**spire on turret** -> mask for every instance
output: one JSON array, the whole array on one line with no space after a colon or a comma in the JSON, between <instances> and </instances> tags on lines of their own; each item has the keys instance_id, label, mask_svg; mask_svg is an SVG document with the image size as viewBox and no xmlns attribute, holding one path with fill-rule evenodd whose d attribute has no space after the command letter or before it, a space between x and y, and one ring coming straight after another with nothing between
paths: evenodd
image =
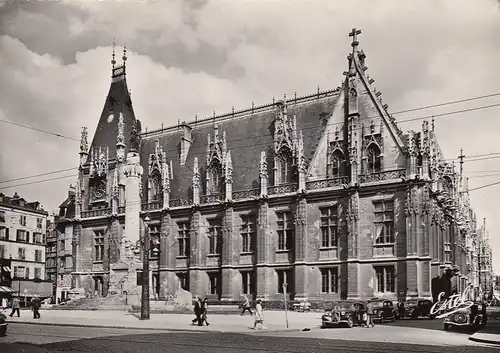
<instances>
[{"instance_id":1,"label":"spire on turret","mask_svg":"<svg viewBox=\"0 0 500 353\"><path fill-rule=\"evenodd\" d=\"M357 35L361 34L362 33L361 30L357 30L356 28L353 28L351 32L349 33L349 37L353 37L353 39L351 45L354 49L355 51L357 47L359 45L359 41L357 39Z\"/></svg>"},{"instance_id":2,"label":"spire on turret","mask_svg":"<svg viewBox=\"0 0 500 353\"><path fill-rule=\"evenodd\" d=\"M124 68L126 66L127 56L127 49L125 44L124 46L122 60L123 60L123 64Z\"/></svg>"},{"instance_id":3,"label":"spire on turret","mask_svg":"<svg viewBox=\"0 0 500 353\"><path fill-rule=\"evenodd\" d=\"M87 161L88 155L88 148L89 150L88 141L88 132L87 127L82 127L81 135L80 152L80 165L82 165Z\"/></svg>"},{"instance_id":4,"label":"spire on turret","mask_svg":"<svg viewBox=\"0 0 500 353\"><path fill-rule=\"evenodd\" d=\"M113 44L112 57L111 63L112 65L112 69L114 70L116 62L115 57L115 40L113 40Z\"/></svg>"}]
</instances>

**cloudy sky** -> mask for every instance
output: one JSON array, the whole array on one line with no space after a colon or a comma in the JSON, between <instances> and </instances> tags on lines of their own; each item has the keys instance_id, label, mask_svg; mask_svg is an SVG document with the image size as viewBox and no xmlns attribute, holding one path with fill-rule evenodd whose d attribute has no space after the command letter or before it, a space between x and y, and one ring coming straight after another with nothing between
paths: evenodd
<instances>
[{"instance_id":1,"label":"cloudy sky","mask_svg":"<svg viewBox=\"0 0 500 353\"><path fill-rule=\"evenodd\" d=\"M24 125L78 139L83 125L92 133L96 127L110 83L110 64L112 40L128 47L128 81L136 114L149 129L176 123L178 119L192 120L195 114L202 116L238 109L271 102L273 96L302 95L337 87L342 81L350 46L348 32L354 27L361 28L360 45L367 55L368 72L391 112L395 112L474 97L500 93L500 8L497 0L347 0L343 1L319 0L254 0L92 1L79 0L60 2L41 1L21 2L0 0L0 172L0 191L10 195L15 191L29 200L39 199L47 210L54 210L65 197L70 177L33 184L27 183L73 175L72 170L28 179L18 178L70 169L78 164L79 142L24 128L6 122ZM499 106L486 107L500 103L498 96L395 115L400 120L474 108L479 110L437 117L435 123L445 158L457 158L462 147L466 156L464 170L474 188L500 181ZM500 185L474 190L470 194L480 220L485 217L496 254L495 268L500 272L500 219L497 215ZM402 130L418 129L422 121L400 123Z\"/></svg>"}]
</instances>

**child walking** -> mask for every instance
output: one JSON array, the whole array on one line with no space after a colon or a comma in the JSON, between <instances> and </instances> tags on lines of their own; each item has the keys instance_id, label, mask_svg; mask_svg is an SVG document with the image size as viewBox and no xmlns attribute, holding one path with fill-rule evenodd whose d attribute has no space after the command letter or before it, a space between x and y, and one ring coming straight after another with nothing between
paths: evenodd
<instances>
[{"instance_id":1,"label":"child walking","mask_svg":"<svg viewBox=\"0 0 500 353\"><path fill-rule=\"evenodd\" d=\"M260 323L262 329L266 329L267 327L264 326L264 321L263 310L261 304L261 300L257 298L255 310L255 314L254 329L256 329L257 324Z\"/></svg>"}]
</instances>

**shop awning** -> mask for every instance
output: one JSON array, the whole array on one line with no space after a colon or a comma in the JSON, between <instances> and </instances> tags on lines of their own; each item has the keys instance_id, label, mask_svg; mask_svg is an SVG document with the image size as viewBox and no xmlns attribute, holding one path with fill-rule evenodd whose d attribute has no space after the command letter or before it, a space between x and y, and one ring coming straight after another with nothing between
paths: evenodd
<instances>
[{"instance_id":1,"label":"shop awning","mask_svg":"<svg viewBox=\"0 0 500 353\"><path fill-rule=\"evenodd\" d=\"M0 294L6 294L4 293L10 294L8 293L12 293L16 292L9 287L5 286L0 286Z\"/></svg>"}]
</instances>

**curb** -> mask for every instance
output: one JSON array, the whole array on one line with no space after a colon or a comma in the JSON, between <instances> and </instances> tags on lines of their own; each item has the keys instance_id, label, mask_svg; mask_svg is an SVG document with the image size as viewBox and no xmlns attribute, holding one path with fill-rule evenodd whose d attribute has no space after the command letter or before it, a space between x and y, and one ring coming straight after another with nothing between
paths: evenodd
<instances>
[{"instance_id":1,"label":"curb","mask_svg":"<svg viewBox=\"0 0 500 353\"><path fill-rule=\"evenodd\" d=\"M485 339L477 338L471 336L470 338L469 336L469 340L480 343L483 343L495 345L500 345L500 341L498 339L497 341Z\"/></svg>"},{"instance_id":2,"label":"curb","mask_svg":"<svg viewBox=\"0 0 500 353\"><path fill-rule=\"evenodd\" d=\"M206 333L214 332L221 333L236 333L243 334L255 332L298 332L303 331L307 328L295 329L297 328L291 328L259 330L255 330L248 328L249 331L219 330L212 330L214 329L207 330L199 329L165 328L152 328L138 327L124 326L110 325L112 326L99 325L69 324L64 324L40 322L16 321L14 322L8 322L9 325L22 324L32 325L53 326L76 327L80 327L112 329L119 329L140 330L147 331L170 332L183 332Z\"/></svg>"}]
</instances>

